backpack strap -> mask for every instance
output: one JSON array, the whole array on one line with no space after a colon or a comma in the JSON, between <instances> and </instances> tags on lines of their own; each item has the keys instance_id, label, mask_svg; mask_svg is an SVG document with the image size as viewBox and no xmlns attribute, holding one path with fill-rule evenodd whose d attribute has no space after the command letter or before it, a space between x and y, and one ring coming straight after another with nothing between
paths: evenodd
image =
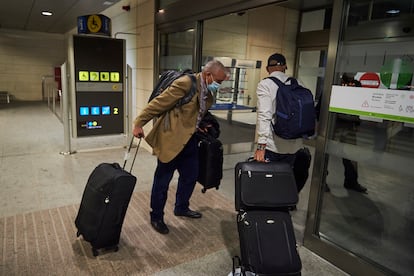
<instances>
[{"instance_id":1,"label":"backpack strap","mask_svg":"<svg viewBox=\"0 0 414 276\"><path fill-rule=\"evenodd\" d=\"M297 88L298 86L302 86L298 83L297 79L293 78L294 77L290 77L285 81L287 82L283 82L279 79L275 77L271 76L266 78L270 79L276 83L279 87L283 85L283 86L290 85L292 90ZM290 84L286 84L286 83L290 81Z\"/></svg>"},{"instance_id":2,"label":"backpack strap","mask_svg":"<svg viewBox=\"0 0 414 276\"><path fill-rule=\"evenodd\" d=\"M190 102L196 92L197 81L195 75L193 74L185 73L181 76L185 76L183 75L190 77L192 84L191 82L191 87L187 94L183 97L177 102L176 107L178 107Z\"/></svg>"},{"instance_id":3,"label":"backpack strap","mask_svg":"<svg viewBox=\"0 0 414 276\"><path fill-rule=\"evenodd\" d=\"M275 83L277 84L275 85L282 86L287 85L279 79L275 77L271 76L266 78L270 79Z\"/></svg>"}]
</instances>

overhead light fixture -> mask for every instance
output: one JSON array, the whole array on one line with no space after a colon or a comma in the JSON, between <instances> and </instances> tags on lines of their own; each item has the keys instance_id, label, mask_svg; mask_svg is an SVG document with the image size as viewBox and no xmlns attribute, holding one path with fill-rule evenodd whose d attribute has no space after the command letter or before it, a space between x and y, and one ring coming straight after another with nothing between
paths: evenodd
<instances>
[{"instance_id":1,"label":"overhead light fixture","mask_svg":"<svg viewBox=\"0 0 414 276\"><path fill-rule=\"evenodd\" d=\"M105 6L110 6L114 4L114 2L112 1L104 1L103 4Z\"/></svg>"},{"instance_id":2,"label":"overhead light fixture","mask_svg":"<svg viewBox=\"0 0 414 276\"><path fill-rule=\"evenodd\" d=\"M160 9L159 8L158 13L164 13L166 11L164 9Z\"/></svg>"},{"instance_id":3,"label":"overhead light fixture","mask_svg":"<svg viewBox=\"0 0 414 276\"><path fill-rule=\"evenodd\" d=\"M400 10L398 9L389 9L391 10L387 10L386 13L389 14L396 15L394 14L399 14L400 12Z\"/></svg>"},{"instance_id":4,"label":"overhead light fixture","mask_svg":"<svg viewBox=\"0 0 414 276\"><path fill-rule=\"evenodd\" d=\"M51 16L54 14L52 12L48 11L43 11L40 13L44 16Z\"/></svg>"}]
</instances>

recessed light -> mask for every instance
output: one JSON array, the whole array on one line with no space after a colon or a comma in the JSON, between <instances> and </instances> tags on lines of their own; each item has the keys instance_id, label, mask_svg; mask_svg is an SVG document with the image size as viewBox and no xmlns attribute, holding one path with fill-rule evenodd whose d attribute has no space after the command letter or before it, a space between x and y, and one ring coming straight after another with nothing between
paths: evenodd
<instances>
[{"instance_id":1,"label":"recessed light","mask_svg":"<svg viewBox=\"0 0 414 276\"><path fill-rule=\"evenodd\" d=\"M54 14L52 12L48 11L43 11L40 13L44 16L51 16Z\"/></svg>"},{"instance_id":2,"label":"recessed light","mask_svg":"<svg viewBox=\"0 0 414 276\"><path fill-rule=\"evenodd\" d=\"M158 13L164 13L166 11L164 9L160 9L159 8Z\"/></svg>"},{"instance_id":3,"label":"recessed light","mask_svg":"<svg viewBox=\"0 0 414 276\"><path fill-rule=\"evenodd\" d=\"M103 5L106 6L110 6L114 4L114 2L110 1L107 1L103 2Z\"/></svg>"},{"instance_id":4,"label":"recessed light","mask_svg":"<svg viewBox=\"0 0 414 276\"><path fill-rule=\"evenodd\" d=\"M387 10L386 13L391 14L396 14L400 13L400 10L396 9L390 9L392 10Z\"/></svg>"}]
</instances>

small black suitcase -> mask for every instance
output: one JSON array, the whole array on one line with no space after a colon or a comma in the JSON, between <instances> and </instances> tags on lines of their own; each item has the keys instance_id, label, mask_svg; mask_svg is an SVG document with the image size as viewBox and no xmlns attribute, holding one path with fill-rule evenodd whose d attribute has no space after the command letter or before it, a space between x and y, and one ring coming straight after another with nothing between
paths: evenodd
<instances>
[{"instance_id":1,"label":"small black suitcase","mask_svg":"<svg viewBox=\"0 0 414 276\"><path fill-rule=\"evenodd\" d=\"M240 212L237 216L237 225L240 242L241 264L243 269L254 273L258 275L300 275L302 266L300 258L297 251L293 226L289 212L285 211L266 211L256 210L254 211Z\"/></svg>"},{"instance_id":2,"label":"small black suitcase","mask_svg":"<svg viewBox=\"0 0 414 276\"><path fill-rule=\"evenodd\" d=\"M246 161L237 163L235 167L235 207L237 211L243 210L264 209L291 209L298 203L298 195L295 178L291 167L288 163L282 162L268 162Z\"/></svg>"},{"instance_id":3,"label":"small black suitcase","mask_svg":"<svg viewBox=\"0 0 414 276\"><path fill-rule=\"evenodd\" d=\"M127 160L126 156L123 168L117 163L101 163L94 169L88 179L82 198L77 216L75 220L75 224L77 228L77 236L82 235L84 239L90 243L92 247L92 252L94 256L98 255L98 249L112 249L117 252L122 227L125 215L136 183L136 177L124 170ZM133 137L131 143L128 149L129 154L133 141ZM134 157L134 161L139 147L139 143Z\"/></svg>"},{"instance_id":4,"label":"small black suitcase","mask_svg":"<svg viewBox=\"0 0 414 276\"><path fill-rule=\"evenodd\" d=\"M205 135L198 135L199 143L198 141L199 167L199 173L197 181L203 186L202 193L206 192L207 189L214 188L218 189L222 179L223 175L223 146L221 141L207 134Z\"/></svg>"}]
</instances>

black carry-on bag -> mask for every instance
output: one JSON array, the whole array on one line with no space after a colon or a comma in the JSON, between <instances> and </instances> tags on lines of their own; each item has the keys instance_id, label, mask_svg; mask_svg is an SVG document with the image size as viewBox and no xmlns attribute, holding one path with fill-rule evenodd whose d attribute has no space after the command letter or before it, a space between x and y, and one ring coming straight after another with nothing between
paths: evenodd
<instances>
[{"instance_id":1,"label":"black carry-on bag","mask_svg":"<svg viewBox=\"0 0 414 276\"><path fill-rule=\"evenodd\" d=\"M125 168L132 145L135 138L133 136L125 156L123 167L116 163L101 163L93 170L88 179L82 198L77 216L75 220L75 224L77 228L77 236L81 236L91 244L93 256L99 255L98 249L112 250L117 251L122 227L125 215L136 183L136 178L131 173L141 141L140 139L132 162L130 172L126 171Z\"/></svg>"},{"instance_id":2,"label":"black carry-on bag","mask_svg":"<svg viewBox=\"0 0 414 276\"><path fill-rule=\"evenodd\" d=\"M237 226L239 235L240 243L241 262L244 270L252 272L258 275L300 275L302 266L301 261L296 248L296 242L291 218L289 212L277 211L266 211L256 210L252 211L240 212L237 216Z\"/></svg>"},{"instance_id":3,"label":"black carry-on bag","mask_svg":"<svg viewBox=\"0 0 414 276\"><path fill-rule=\"evenodd\" d=\"M242 271L264 276L277 275L301 275L301 261L296 248L296 241L292 221L289 212L298 202L298 197L295 178L291 166L284 162L268 162L247 161L237 163L235 167L235 207L238 212L237 217L237 224L240 244L241 262Z\"/></svg>"},{"instance_id":4,"label":"black carry-on bag","mask_svg":"<svg viewBox=\"0 0 414 276\"><path fill-rule=\"evenodd\" d=\"M291 209L298 203L298 195L295 178L291 167L288 163L282 162L266 162L247 161L237 163L235 169L235 207L237 211L243 210L264 209Z\"/></svg>"},{"instance_id":5,"label":"black carry-on bag","mask_svg":"<svg viewBox=\"0 0 414 276\"><path fill-rule=\"evenodd\" d=\"M223 175L223 146L220 140L217 139L208 134L198 134L199 143L198 141L199 167L199 172L197 181L203 186L202 191L204 194L207 189L214 188L218 189L222 179Z\"/></svg>"}]
</instances>

